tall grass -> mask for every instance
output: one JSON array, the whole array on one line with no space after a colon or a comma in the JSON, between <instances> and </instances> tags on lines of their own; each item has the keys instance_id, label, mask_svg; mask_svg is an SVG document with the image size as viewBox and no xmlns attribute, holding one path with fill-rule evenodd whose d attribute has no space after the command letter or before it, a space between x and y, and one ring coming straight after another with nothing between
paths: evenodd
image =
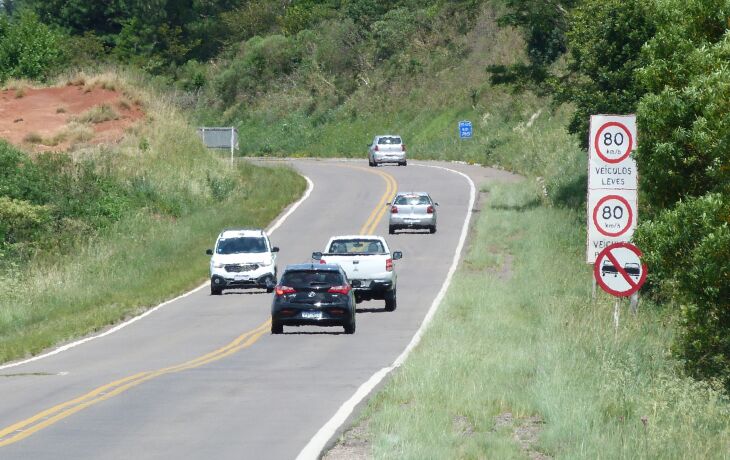
<instances>
[{"instance_id":1,"label":"tall grass","mask_svg":"<svg viewBox=\"0 0 730 460\"><path fill-rule=\"evenodd\" d=\"M68 234L58 238L73 239L75 226L83 229L66 251L43 251L22 266L5 260L0 277L0 362L36 353L59 342L84 335L135 314L203 281L208 276L204 251L214 240L221 228L233 226L265 227L285 206L303 192L306 182L289 168L265 168L243 163L232 168L216 154L205 149L191 126L168 102L149 93L142 82L132 75L108 73L84 78L85 84L98 84L116 88L145 106L147 122L134 128L118 145L79 148L72 153L76 159L92 165L119 183L124 183L140 197L148 197L145 207L135 207L126 202L107 203L102 195L98 206L114 213L114 221L89 230L82 221L71 221L63 228Z\"/></svg>"},{"instance_id":2,"label":"tall grass","mask_svg":"<svg viewBox=\"0 0 730 460\"><path fill-rule=\"evenodd\" d=\"M468 253L437 316L418 348L366 410L375 458L522 458L539 452L558 458L727 458L730 446L730 406L722 392L683 376L669 352L672 330L669 317L644 304L636 317L628 315L624 304L617 335L612 324L612 299L605 295L590 299L590 271L583 259L584 231L580 212L536 206L537 198L525 192L524 184L496 186L488 208L484 208ZM514 439L532 429L536 441L523 450Z\"/></svg>"}]
</instances>

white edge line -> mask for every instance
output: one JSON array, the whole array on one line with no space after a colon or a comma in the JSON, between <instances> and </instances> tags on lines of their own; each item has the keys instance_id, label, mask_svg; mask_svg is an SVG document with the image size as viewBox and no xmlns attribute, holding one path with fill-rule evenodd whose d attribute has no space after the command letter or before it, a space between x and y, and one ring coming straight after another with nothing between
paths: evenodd
<instances>
[{"instance_id":1,"label":"white edge line","mask_svg":"<svg viewBox=\"0 0 730 460\"><path fill-rule=\"evenodd\" d=\"M314 436L295 458L298 460L313 460L318 459L329 441L353 412L356 406L365 399L382 380L391 372L402 365L413 350L419 343L426 329L432 320L442 301L449 287L460 260L462 251L467 237L476 195L476 188L474 183L465 173L444 167L431 165L415 164L415 166L427 167L446 170L463 176L468 181L470 188L470 198L467 215L462 228L460 239L455 252L453 260L442 287L433 301L419 328L406 348L395 360L392 365L381 369L374 374L358 388L354 395L342 405L333 416Z\"/></svg>"},{"instance_id":2,"label":"white edge line","mask_svg":"<svg viewBox=\"0 0 730 460\"><path fill-rule=\"evenodd\" d=\"M138 321L167 305L186 297L200 290L209 285L209 280L205 283L193 289L170 300L164 302L142 313L99 334L87 337L71 343L60 346L46 353L23 360L11 363L0 365L0 370L8 369L43 359L58 354L86 343L112 334ZM305 200L309 198L314 187L313 182L306 176L302 175L307 183L307 188L303 196L296 202L290 206L288 210L275 221L270 227L267 233L271 234L280 227L283 223Z\"/></svg>"}]
</instances>

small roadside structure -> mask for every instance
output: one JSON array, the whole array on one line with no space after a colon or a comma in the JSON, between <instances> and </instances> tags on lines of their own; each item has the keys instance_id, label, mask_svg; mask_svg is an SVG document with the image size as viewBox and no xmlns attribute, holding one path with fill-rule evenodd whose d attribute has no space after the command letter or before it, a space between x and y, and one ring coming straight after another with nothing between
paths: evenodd
<instances>
[{"instance_id":1,"label":"small roadside structure","mask_svg":"<svg viewBox=\"0 0 730 460\"><path fill-rule=\"evenodd\" d=\"M234 150L239 149L238 134L236 127L199 127L197 131L205 146L212 149L230 149L231 158L230 159L232 165L233 161Z\"/></svg>"}]
</instances>

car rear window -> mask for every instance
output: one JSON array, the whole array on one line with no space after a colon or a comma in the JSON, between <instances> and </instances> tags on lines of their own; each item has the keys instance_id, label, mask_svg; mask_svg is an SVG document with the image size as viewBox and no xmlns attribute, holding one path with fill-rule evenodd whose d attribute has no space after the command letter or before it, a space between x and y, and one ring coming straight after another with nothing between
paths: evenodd
<instances>
[{"instance_id":1,"label":"car rear window","mask_svg":"<svg viewBox=\"0 0 730 460\"><path fill-rule=\"evenodd\" d=\"M394 201L394 205L424 205L431 204L431 201L429 197L425 195L401 195L396 197Z\"/></svg>"},{"instance_id":2,"label":"car rear window","mask_svg":"<svg viewBox=\"0 0 730 460\"><path fill-rule=\"evenodd\" d=\"M378 240L352 239L354 240L336 240L332 242L329 249L329 253L336 254L379 254L385 252L382 243Z\"/></svg>"},{"instance_id":3,"label":"car rear window","mask_svg":"<svg viewBox=\"0 0 730 460\"><path fill-rule=\"evenodd\" d=\"M336 286L346 284L340 272L336 271L310 270L293 270L287 271L282 275L280 282L283 285L295 288L308 287L322 285L327 285Z\"/></svg>"},{"instance_id":4,"label":"car rear window","mask_svg":"<svg viewBox=\"0 0 730 460\"><path fill-rule=\"evenodd\" d=\"M397 144L401 144L402 142L401 138L400 137L390 136L386 136L384 137L380 137L378 140L378 144L380 145Z\"/></svg>"}]
</instances>

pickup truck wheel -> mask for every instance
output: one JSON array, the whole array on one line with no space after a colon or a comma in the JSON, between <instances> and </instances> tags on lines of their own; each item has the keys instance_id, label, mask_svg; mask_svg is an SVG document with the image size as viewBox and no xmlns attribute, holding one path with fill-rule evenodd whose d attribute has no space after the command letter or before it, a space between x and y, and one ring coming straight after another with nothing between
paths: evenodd
<instances>
[{"instance_id":1,"label":"pickup truck wheel","mask_svg":"<svg viewBox=\"0 0 730 460\"><path fill-rule=\"evenodd\" d=\"M272 321L271 326L271 334L282 334L283 332L283 324L276 322Z\"/></svg>"},{"instance_id":2,"label":"pickup truck wheel","mask_svg":"<svg viewBox=\"0 0 730 460\"><path fill-rule=\"evenodd\" d=\"M384 296L385 304L385 310L388 311L393 311L395 310L397 305L396 298L396 290L394 289L392 290L386 291Z\"/></svg>"}]
</instances>

